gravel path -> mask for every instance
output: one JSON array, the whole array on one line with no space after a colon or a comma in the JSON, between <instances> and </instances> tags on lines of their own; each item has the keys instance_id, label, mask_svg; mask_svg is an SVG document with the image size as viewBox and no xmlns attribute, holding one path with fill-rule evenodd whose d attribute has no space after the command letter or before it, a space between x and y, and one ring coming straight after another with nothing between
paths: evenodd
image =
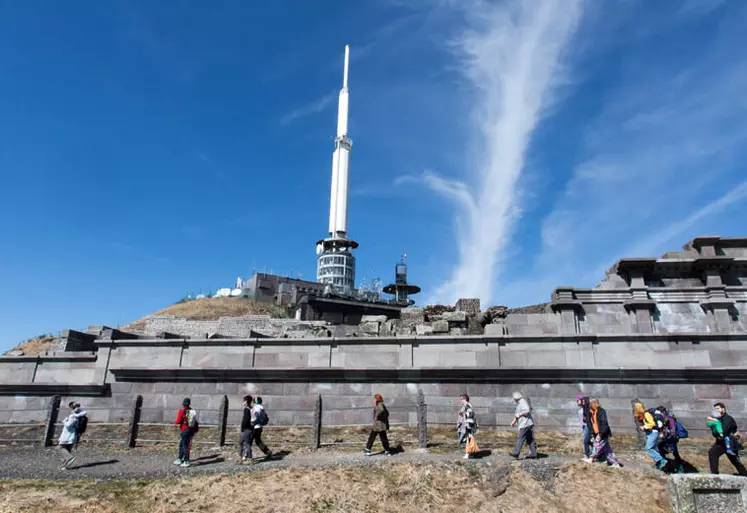
<instances>
[{"instance_id":1,"label":"gravel path","mask_svg":"<svg viewBox=\"0 0 747 513\"><path fill-rule=\"evenodd\" d=\"M193 450L191 468L183 468L173 465L175 451L142 449L107 451L97 448L82 448L75 453L76 461L66 470L60 470L60 458L54 448L37 448L13 449L0 452L0 478L37 479L94 479L98 480L156 478L171 478L210 474L228 474L287 468L320 468L353 465L368 465L372 466L406 461L415 462L463 462L470 465L483 466L503 466L511 464L519 465L538 479L544 479L555 475L562 465L579 458L564 456L547 456L535 460L523 459L516 462L504 452L496 452L477 459L463 460L461 452L445 453L431 453L412 450L391 456L379 455L368 457L360 453L336 451L303 452L293 453L284 450L272 461L255 460L254 466L237 465L235 452L229 448ZM646 466L631 462L630 466L657 472Z\"/></svg>"}]
</instances>

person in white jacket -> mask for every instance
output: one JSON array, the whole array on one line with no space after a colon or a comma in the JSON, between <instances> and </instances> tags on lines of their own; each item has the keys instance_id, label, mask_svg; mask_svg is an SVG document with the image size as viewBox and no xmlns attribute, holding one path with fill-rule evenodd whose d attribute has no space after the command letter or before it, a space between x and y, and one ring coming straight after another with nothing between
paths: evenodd
<instances>
[{"instance_id":1,"label":"person in white jacket","mask_svg":"<svg viewBox=\"0 0 747 513\"><path fill-rule=\"evenodd\" d=\"M81 410L81 405L73 401L68 404L72 412L64 419L61 434L58 442L62 460L61 470L65 470L74 462L76 458L72 456L72 450L78 440L78 431L79 419L88 413L85 411Z\"/></svg>"}]
</instances>

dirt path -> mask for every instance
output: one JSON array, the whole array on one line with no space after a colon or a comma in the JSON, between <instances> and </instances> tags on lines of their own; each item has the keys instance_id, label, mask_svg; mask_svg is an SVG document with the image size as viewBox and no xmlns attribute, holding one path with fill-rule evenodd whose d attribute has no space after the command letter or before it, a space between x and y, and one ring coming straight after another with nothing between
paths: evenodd
<instances>
[{"instance_id":1,"label":"dirt path","mask_svg":"<svg viewBox=\"0 0 747 513\"><path fill-rule=\"evenodd\" d=\"M490 466L520 465L523 469L541 477L542 469L556 469L569 461L579 461L576 457L548 455L535 460L523 459L516 461L503 451L485 451L482 457L463 461L461 452L433 453L411 450L390 456L378 455L369 457L357 452L327 451L279 452L276 458L270 461L255 459L253 466L237 465L235 452L228 448L194 450L193 455L193 467L183 468L173 465L174 451L147 449L108 451L97 448L83 448L75 453L76 461L66 470L60 470L60 459L55 449L29 448L3 451L1 455L0 478L35 479L63 479L67 480L94 479L98 480L183 477L210 474L231 474L253 472L272 469L297 468L323 468L347 466L373 466L399 462L462 462L467 465ZM633 461L626 466L650 472L658 473L648 465Z\"/></svg>"}]
</instances>

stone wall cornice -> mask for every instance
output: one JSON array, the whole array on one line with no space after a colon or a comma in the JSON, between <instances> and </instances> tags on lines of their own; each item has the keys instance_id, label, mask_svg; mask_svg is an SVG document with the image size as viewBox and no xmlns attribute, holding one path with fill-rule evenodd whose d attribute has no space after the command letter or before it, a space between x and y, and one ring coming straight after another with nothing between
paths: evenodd
<instances>
[{"instance_id":1,"label":"stone wall cornice","mask_svg":"<svg viewBox=\"0 0 747 513\"><path fill-rule=\"evenodd\" d=\"M465 367L461 368L445 368L375 369L325 368L249 368L245 369L205 368L198 369L192 368L115 368L111 369L118 382L298 382L319 382L330 383L353 382L379 382L402 383L434 382L447 383L507 383L518 384L541 383L594 383L598 382L633 383L678 383L687 384L702 383L713 384L718 383L741 384L747 383L747 374L742 369L728 368L712 368L658 369L645 367L635 368L528 368L518 367L484 368Z\"/></svg>"},{"instance_id":2,"label":"stone wall cornice","mask_svg":"<svg viewBox=\"0 0 747 513\"><path fill-rule=\"evenodd\" d=\"M412 345L416 346L435 345L536 343L600 343L615 342L619 343L680 342L733 341L747 342L747 333L687 332L689 333L641 333L577 334L503 335L422 336L392 337L361 337L339 338L329 337L314 339L269 338L255 339L169 340L160 339L116 341L97 341L98 345L105 347L207 347L214 347L218 351L223 347L287 347L310 346L314 347L347 346Z\"/></svg>"}]
</instances>

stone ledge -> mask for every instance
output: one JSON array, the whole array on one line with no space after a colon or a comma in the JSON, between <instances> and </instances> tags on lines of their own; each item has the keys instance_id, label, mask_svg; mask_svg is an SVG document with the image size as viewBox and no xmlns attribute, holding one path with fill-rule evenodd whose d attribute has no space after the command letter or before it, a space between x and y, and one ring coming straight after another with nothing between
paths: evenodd
<instances>
[{"instance_id":1,"label":"stone ledge","mask_svg":"<svg viewBox=\"0 0 747 513\"><path fill-rule=\"evenodd\" d=\"M615 369L529 368L511 367L490 369L469 367L459 368L423 368L406 369L286 368L213 369L203 368L110 368L118 382L319 382L330 383L353 382L392 382L415 383L421 382L468 383L582 383L677 384L747 384L747 375L742 369L728 368L689 368L665 369L635 368Z\"/></svg>"},{"instance_id":2,"label":"stone ledge","mask_svg":"<svg viewBox=\"0 0 747 513\"><path fill-rule=\"evenodd\" d=\"M78 385L50 383L30 383L26 384L0 384L0 395L28 395L49 396L53 395L72 396L106 396L110 395L110 384L94 385L90 384Z\"/></svg>"}]
</instances>

